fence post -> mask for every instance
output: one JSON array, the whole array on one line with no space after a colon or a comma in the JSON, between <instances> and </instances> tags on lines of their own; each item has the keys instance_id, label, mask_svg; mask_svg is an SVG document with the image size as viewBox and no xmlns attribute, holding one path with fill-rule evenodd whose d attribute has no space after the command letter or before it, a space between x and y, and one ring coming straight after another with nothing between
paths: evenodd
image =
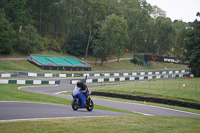
<instances>
[{"instance_id":1,"label":"fence post","mask_svg":"<svg viewBox=\"0 0 200 133\"><path fill-rule=\"evenodd\" d=\"M151 81L150 79L149 88L151 88Z\"/></svg>"},{"instance_id":2,"label":"fence post","mask_svg":"<svg viewBox=\"0 0 200 133\"><path fill-rule=\"evenodd\" d=\"M195 91L197 91L197 85L195 85Z\"/></svg>"},{"instance_id":3,"label":"fence post","mask_svg":"<svg viewBox=\"0 0 200 133\"><path fill-rule=\"evenodd\" d=\"M165 87L165 81L163 79L163 90Z\"/></svg>"}]
</instances>

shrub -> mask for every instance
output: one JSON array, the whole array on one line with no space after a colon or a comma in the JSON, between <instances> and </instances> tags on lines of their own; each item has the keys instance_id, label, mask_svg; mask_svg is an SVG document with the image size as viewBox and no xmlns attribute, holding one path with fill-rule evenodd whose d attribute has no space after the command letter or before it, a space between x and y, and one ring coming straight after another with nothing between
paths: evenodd
<instances>
[{"instance_id":1,"label":"shrub","mask_svg":"<svg viewBox=\"0 0 200 133\"><path fill-rule=\"evenodd\" d=\"M139 59L137 57L133 57L133 59L131 61L132 63L137 64Z\"/></svg>"}]
</instances>

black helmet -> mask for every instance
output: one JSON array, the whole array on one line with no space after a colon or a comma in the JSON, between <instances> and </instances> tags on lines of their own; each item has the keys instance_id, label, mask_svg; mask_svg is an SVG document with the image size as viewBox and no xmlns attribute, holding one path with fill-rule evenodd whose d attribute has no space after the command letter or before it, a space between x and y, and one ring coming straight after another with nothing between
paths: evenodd
<instances>
[{"instance_id":1,"label":"black helmet","mask_svg":"<svg viewBox=\"0 0 200 133\"><path fill-rule=\"evenodd\" d=\"M78 81L77 82L77 87L82 87L83 86L83 82L80 80Z\"/></svg>"}]
</instances>

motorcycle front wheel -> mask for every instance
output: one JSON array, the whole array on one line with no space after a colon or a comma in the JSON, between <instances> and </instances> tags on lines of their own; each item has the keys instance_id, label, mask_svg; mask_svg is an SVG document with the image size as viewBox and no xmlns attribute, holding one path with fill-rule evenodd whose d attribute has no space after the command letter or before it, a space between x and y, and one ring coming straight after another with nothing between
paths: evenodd
<instances>
[{"instance_id":1,"label":"motorcycle front wheel","mask_svg":"<svg viewBox=\"0 0 200 133\"><path fill-rule=\"evenodd\" d=\"M87 109L88 111L92 111L94 106L93 101L90 99L87 103Z\"/></svg>"},{"instance_id":2,"label":"motorcycle front wheel","mask_svg":"<svg viewBox=\"0 0 200 133\"><path fill-rule=\"evenodd\" d=\"M77 104L75 98L74 100L73 98L72 102L71 106L72 104L72 109L75 111L77 111L79 107L79 104Z\"/></svg>"}]
</instances>

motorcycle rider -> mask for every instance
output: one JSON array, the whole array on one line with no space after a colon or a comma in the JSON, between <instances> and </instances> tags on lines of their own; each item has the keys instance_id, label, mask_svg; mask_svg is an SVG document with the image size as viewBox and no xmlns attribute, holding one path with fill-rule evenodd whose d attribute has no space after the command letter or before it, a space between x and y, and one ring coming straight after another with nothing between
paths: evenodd
<instances>
[{"instance_id":1,"label":"motorcycle rider","mask_svg":"<svg viewBox=\"0 0 200 133\"><path fill-rule=\"evenodd\" d=\"M80 90L82 90L81 93L87 97L87 101L89 98L89 90L86 84L84 83L80 80L77 82L77 87L80 87Z\"/></svg>"}]
</instances>

